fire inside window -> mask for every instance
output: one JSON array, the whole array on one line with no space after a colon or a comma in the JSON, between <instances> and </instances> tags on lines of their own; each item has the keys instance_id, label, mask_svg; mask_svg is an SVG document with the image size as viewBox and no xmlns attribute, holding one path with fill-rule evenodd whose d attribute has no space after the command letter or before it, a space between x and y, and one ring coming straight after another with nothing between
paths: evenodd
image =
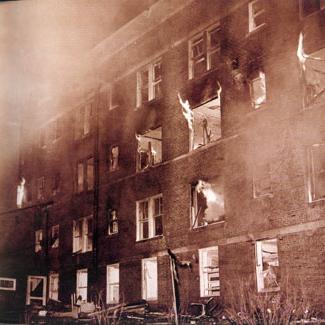
<instances>
[{"instance_id":1,"label":"fire inside window","mask_svg":"<svg viewBox=\"0 0 325 325\"><path fill-rule=\"evenodd\" d=\"M49 276L49 299L56 300L58 300L59 286L59 274L57 273L51 273Z\"/></svg>"},{"instance_id":2,"label":"fire inside window","mask_svg":"<svg viewBox=\"0 0 325 325\"><path fill-rule=\"evenodd\" d=\"M59 246L59 225L56 225L51 227L50 240L50 247L53 248L58 248Z\"/></svg>"},{"instance_id":3,"label":"fire inside window","mask_svg":"<svg viewBox=\"0 0 325 325\"><path fill-rule=\"evenodd\" d=\"M142 240L155 237L163 234L163 199L161 193L160 195L151 197L141 201L137 201L137 240Z\"/></svg>"},{"instance_id":4,"label":"fire inside window","mask_svg":"<svg viewBox=\"0 0 325 325\"><path fill-rule=\"evenodd\" d=\"M110 235L118 233L118 222L117 211L114 209L110 209L108 212L108 234Z\"/></svg>"},{"instance_id":5,"label":"fire inside window","mask_svg":"<svg viewBox=\"0 0 325 325\"><path fill-rule=\"evenodd\" d=\"M87 301L87 296L88 278L88 273L87 269L79 269L81 270L77 270L76 277L76 292L77 300L79 300L79 296L80 297L82 301Z\"/></svg>"},{"instance_id":6,"label":"fire inside window","mask_svg":"<svg viewBox=\"0 0 325 325\"><path fill-rule=\"evenodd\" d=\"M272 239L266 240L257 241L255 249L256 259L256 264L257 286L258 292L278 290L280 281L279 263L278 254L278 246L277 239Z\"/></svg>"},{"instance_id":7,"label":"fire inside window","mask_svg":"<svg viewBox=\"0 0 325 325\"><path fill-rule=\"evenodd\" d=\"M254 109L258 109L262 107L266 102L266 89L265 74L261 71L255 73L255 76L253 75L249 83L250 87L251 104Z\"/></svg>"},{"instance_id":8,"label":"fire inside window","mask_svg":"<svg viewBox=\"0 0 325 325\"><path fill-rule=\"evenodd\" d=\"M141 134L137 134L136 137L138 146L137 153L137 170L139 171L152 166L161 162L162 160L162 128L158 126L158 128L150 130Z\"/></svg>"},{"instance_id":9,"label":"fire inside window","mask_svg":"<svg viewBox=\"0 0 325 325\"><path fill-rule=\"evenodd\" d=\"M224 206L223 182L221 177L212 183L201 180L198 181L191 186L191 227L194 228L205 226L216 222L223 221L225 212Z\"/></svg>"},{"instance_id":10,"label":"fire inside window","mask_svg":"<svg viewBox=\"0 0 325 325\"><path fill-rule=\"evenodd\" d=\"M158 60L148 65L141 71L137 73L137 107L140 107L142 104L157 98L161 97L161 88L162 78L161 63L161 59Z\"/></svg>"},{"instance_id":11,"label":"fire inside window","mask_svg":"<svg viewBox=\"0 0 325 325\"><path fill-rule=\"evenodd\" d=\"M193 132L190 132L190 150L203 146L209 143L217 140L221 138L221 117L220 98L217 98L197 107L192 110L193 114Z\"/></svg>"},{"instance_id":12,"label":"fire inside window","mask_svg":"<svg viewBox=\"0 0 325 325\"><path fill-rule=\"evenodd\" d=\"M200 296L203 297L216 296L220 296L220 286L219 269L218 246L201 249L199 250L200 272Z\"/></svg>"},{"instance_id":13,"label":"fire inside window","mask_svg":"<svg viewBox=\"0 0 325 325\"><path fill-rule=\"evenodd\" d=\"M92 216L81 218L73 221L73 253L83 253L85 252L92 251L93 245L93 220Z\"/></svg>"},{"instance_id":14,"label":"fire inside window","mask_svg":"<svg viewBox=\"0 0 325 325\"><path fill-rule=\"evenodd\" d=\"M249 32L252 32L256 30L265 24L265 15L264 0L253 0L255 1L250 1L248 5L249 25Z\"/></svg>"},{"instance_id":15,"label":"fire inside window","mask_svg":"<svg viewBox=\"0 0 325 325\"><path fill-rule=\"evenodd\" d=\"M41 251L42 250L43 238L43 231L41 230L36 230L35 233L35 251L36 253Z\"/></svg>"},{"instance_id":16,"label":"fire inside window","mask_svg":"<svg viewBox=\"0 0 325 325\"><path fill-rule=\"evenodd\" d=\"M113 264L107 266L107 293L106 302L109 304L117 304L119 301L119 264Z\"/></svg>"},{"instance_id":17,"label":"fire inside window","mask_svg":"<svg viewBox=\"0 0 325 325\"><path fill-rule=\"evenodd\" d=\"M305 17L313 13L325 8L325 0L300 0L300 4L301 16Z\"/></svg>"},{"instance_id":18,"label":"fire inside window","mask_svg":"<svg viewBox=\"0 0 325 325\"><path fill-rule=\"evenodd\" d=\"M152 300L157 300L158 298L158 267L157 258L155 257L153 258L142 259L142 298L149 301Z\"/></svg>"},{"instance_id":19,"label":"fire inside window","mask_svg":"<svg viewBox=\"0 0 325 325\"><path fill-rule=\"evenodd\" d=\"M110 147L109 154L109 171L114 171L118 169L119 155L119 147L120 146L114 145Z\"/></svg>"},{"instance_id":20,"label":"fire inside window","mask_svg":"<svg viewBox=\"0 0 325 325\"><path fill-rule=\"evenodd\" d=\"M310 177L309 186L309 202L316 201L316 200L325 199L325 144L314 144L309 151L309 173Z\"/></svg>"},{"instance_id":21,"label":"fire inside window","mask_svg":"<svg viewBox=\"0 0 325 325\"><path fill-rule=\"evenodd\" d=\"M218 64L219 60L220 49L221 39L221 30L219 25L214 25L205 31L194 37L189 43L189 78L191 79L202 74L208 70L216 68Z\"/></svg>"}]
</instances>

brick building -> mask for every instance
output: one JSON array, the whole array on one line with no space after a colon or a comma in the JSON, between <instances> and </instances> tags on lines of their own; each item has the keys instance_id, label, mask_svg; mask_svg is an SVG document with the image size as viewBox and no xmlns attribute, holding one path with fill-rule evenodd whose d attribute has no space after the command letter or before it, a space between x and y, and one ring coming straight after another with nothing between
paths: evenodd
<instances>
[{"instance_id":1,"label":"brick building","mask_svg":"<svg viewBox=\"0 0 325 325\"><path fill-rule=\"evenodd\" d=\"M324 205L325 187L324 183L325 141L323 119L325 56L324 1L300 0L281 1L271 0L237 1L161 0L99 44L89 55L97 64L91 73L100 81L92 86L93 91L77 103L70 100L45 110L23 125L20 163L19 208L2 214L4 233L1 246L1 275L0 299L7 310L37 301L45 304L49 297L69 303L72 293L89 300L100 292L107 305L145 299L155 308L168 311L172 306L172 288L168 248L182 261L189 261L192 267L179 269L181 310L191 302L205 301L212 296L227 303L229 282L253 280L255 290L260 293L285 291L288 281L301 289L319 306L324 306L325 267L323 262L325 250L322 240L325 236Z\"/></svg>"}]
</instances>

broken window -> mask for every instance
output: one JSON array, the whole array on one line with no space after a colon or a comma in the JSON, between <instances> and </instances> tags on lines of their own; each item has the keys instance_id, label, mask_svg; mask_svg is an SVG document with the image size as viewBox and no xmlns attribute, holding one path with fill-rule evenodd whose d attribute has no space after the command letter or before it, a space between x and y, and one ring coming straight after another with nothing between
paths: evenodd
<instances>
[{"instance_id":1,"label":"broken window","mask_svg":"<svg viewBox=\"0 0 325 325\"><path fill-rule=\"evenodd\" d=\"M119 147L116 145L114 145L110 147L109 156L109 171L114 171L118 169L119 150Z\"/></svg>"},{"instance_id":2,"label":"broken window","mask_svg":"<svg viewBox=\"0 0 325 325\"><path fill-rule=\"evenodd\" d=\"M117 211L114 209L110 209L108 212L108 234L110 235L118 233L118 222Z\"/></svg>"},{"instance_id":3,"label":"broken window","mask_svg":"<svg viewBox=\"0 0 325 325\"><path fill-rule=\"evenodd\" d=\"M325 8L325 0L300 0L300 4L301 16L305 17L313 13Z\"/></svg>"},{"instance_id":4,"label":"broken window","mask_svg":"<svg viewBox=\"0 0 325 325\"><path fill-rule=\"evenodd\" d=\"M255 166L254 170L253 181L253 192L254 198L257 198L265 196L272 196L271 178L270 175L270 165L268 164L263 164Z\"/></svg>"},{"instance_id":5,"label":"broken window","mask_svg":"<svg viewBox=\"0 0 325 325\"><path fill-rule=\"evenodd\" d=\"M36 253L41 251L42 250L43 240L43 231L41 230L36 230L35 233L35 251Z\"/></svg>"},{"instance_id":6,"label":"broken window","mask_svg":"<svg viewBox=\"0 0 325 325\"><path fill-rule=\"evenodd\" d=\"M107 295L106 302L109 304L117 304L119 301L119 264L113 264L107 266Z\"/></svg>"},{"instance_id":7,"label":"broken window","mask_svg":"<svg viewBox=\"0 0 325 325\"><path fill-rule=\"evenodd\" d=\"M163 220L162 222L163 214L163 199L161 194L157 195L159 196L154 196L141 201L137 201L137 240L141 240L150 238L164 234L163 233Z\"/></svg>"},{"instance_id":8,"label":"broken window","mask_svg":"<svg viewBox=\"0 0 325 325\"><path fill-rule=\"evenodd\" d=\"M309 173L310 177L309 184L309 202L325 198L325 144L314 144L309 150Z\"/></svg>"},{"instance_id":9,"label":"broken window","mask_svg":"<svg viewBox=\"0 0 325 325\"><path fill-rule=\"evenodd\" d=\"M251 102L253 108L256 109L260 108L262 105L266 103L266 87L265 76L264 72L260 71L259 71L254 74L253 74L249 83L250 88L250 92Z\"/></svg>"},{"instance_id":10,"label":"broken window","mask_svg":"<svg viewBox=\"0 0 325 325\"><path fill-rule=\"evenodd\" d=\"M220 294L220 286L219 269L218 246L201 249L199 250L200 272L200 297L219 296Z\"/></svg>"},{"instance_id":11,"label":"broken window","mask_svg":"<svg viewBox=\"0 0 325 325\"><path fill-rule=\"evenodd\" d=\"M73 221L73 253L82 253L90 251L92 251L93 243L93 223L92 225L93 220L92 216L88 216L90 217L86 217L78 219Z\"/></svg>"},{"instance_id":12,"label":"broken window","mask_svg":"<svg viewBox=\"0 0 325 325\"><path fill-rule=\"evenodd\" d=\"M46 294L47 282L47 278L43 276L28 276L27 281L27 287L26 304L30 306L31 302L40 303L44 306L46 305Z\"/></svg>"},{"instance_id":13,"label":"broken window","mask_svg":"<svg viewBox=\"0 0 325 325\"><path fill-rule=\"evenodd\" d=\"M218 140L221 136L221 119L220 98L217 98L197 107L192 110L194 119L193 124L193 132L194 133L190 132L190 150L203 146L211 142Z\"/></svg>"},{"instance_id":14,"label":"broken window","mask_svg":"<svg viewBox=\"0 0 325 325\"><path fill-rule=\"evenodd\" d=\"M77 300L80 296L82 301L87 301L87 295L88 277L88 273L87 269L79 269L81 270L77 270L76 279L76 292Z\"/></svg>"},{"instance_id":15,"label":"broken window","mask_svg":"<svg viewBox=\"0 0 325 325\"><path fill-rule=\"evenodd\" d=\"M264 0L253 0L255 1L250 1L248 4L249 26L249 32L252 32L265 24L265 15Z\"/></svg>"},{"instance_id":16,"label":"broken window","mask_svg":"<svg viewBox=\"0 0 325 325\"><path fill-rule=\"evenodd\" d=\"M262 240L256 242L256 264L257 286L258 292L266 291L271 290L275 290L279 288L280 276L279 270L278 249L277 239L272 239L268 240Z\"/></svg>"},{"instance_id":17,"label":"broken window","mask_svg":"<svg viewBox=\"0 0 325 325\"><path fill-rule=\"evenodd\" d=\"M10 278L0 277L0 290L16 291L16 279Z\"/></svg>"},{"instance_id":18,"label":"broken window","mask_svg":"<svg viewBox=\"0 0 325 325\"><path fill-rule=\"evenodd\" d=\"M154 258L150 258L142 259L142 298L146 300L157 300L158 298L158 274L157 259L155 256Z\"/></svg>"},{"instance_id":19,"label":"broken window","mask_svg":"<svg viewBox=\"0 0 325 325\"><path fill-rule=\"evenodd\" d=\"M88 158L86 162L86 167L87 175L86 173L87 186L87 190L93 190L94 186L94 158Z\"/></svg>"},{"instance_id":20,"label":"broken window","mask_svg":"<svg viewBox=\"0 0 325 325\"><path fill-rule=\"evenodd\" d=\"M218 222L224 220L224 212L225 214L224 205L223 182L221 178L213 183L206 182L200 179L191 186L191 227L195 228L208 225L212 223Z\"/></svg>"},{"instance_id":21,"label":"broken window","mask_svg":"<svg viewBox=\"0 0 325 325\"><path fill-rule=\"evenodd\" d=\"M208 70L216 68L218 64L218 60L220 51L221 39L221 30L219 24L217 24L200 33L190 40L189 45L189 78L191 79L194 77L201 75Z\"/></svg>"},{"instance_id":22,"label":"broken window","mask_svg":"<svg viewBox=\"0 0 325 325\"><path fill-rule=\"evenodd\" d=\"M136 137L138 146L137 153L137 170L139 171L159 163L162 161L162 127L158 127L158 128L150 130L141 134L137 134Z\"/></svg>"},{"instance_id":23,"label":"broken window","mask_svg":"<svg viewBox=\"0 0 325 325\"><path fill-rule=\"evenodd\" d=\"M55 225L51 227L50 234L50 247L53 248L58 248L59 246L59 225Z\"/></svg>"},{"instance_id":24,"label":"broken window","mask_svg":"<svg viewBox=\"0 0 325 325\"><path fill-rule=\"evenodd\" d=\"M45 177L41 177L37 179L37 199L40 200L44 199L45 193Z\"/></svg>"},{"instance_id":25,"label":"broken window","mask_svg":"<svg viewBox=\"0 0 325 325\"><path fill-rule=\"evenodd\" d=\"M160 97L161 95L162 72L161 69L161 59L159 59L154 62L148 65L142 70L137 73L137 107L139 107L144 103Z\"/></svg>"},{"instance_id":26,"label":"broken window","mask_svg":"<svg viewBox=\"0 0 325 325\"><path fill-rule=\"evenodd\" d=\"M56 300L58 300L59 294L59 274L57 273L51 273L49 276L49 299Z\"/></svg>"},{"instance_id":27,"label":"broken window","mask_svg":"<svg viewBox=\"0 0 325 325\"><path fill-rule=\"evenodd\" d=\"M22 207L24 202L26 202L26 194L25 183L25 179L22 177L21 176L20 183L17 187L17 207L20 208Z\"/></svg>"}]
</instances>

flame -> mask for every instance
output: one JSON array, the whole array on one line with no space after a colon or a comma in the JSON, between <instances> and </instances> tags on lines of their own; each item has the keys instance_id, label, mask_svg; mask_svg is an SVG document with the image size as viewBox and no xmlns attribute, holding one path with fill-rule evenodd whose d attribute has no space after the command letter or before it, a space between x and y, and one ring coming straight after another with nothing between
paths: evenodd
<instances>
[{"instance_id":1,"label":"flame","mask_svg":"<svg viewBox=\"0 0 325 325\"><path fill-rule=\"evenodd\" d=\"M178 98L181 105L183 109L183 115L187 121L188 125L188 127L192 132L193 130L193 126L194 116L189 104L189 100L183 101L179 93L178 94Z\"/></svg>"},{"instance_id":2,"label":"flame","mask_svg":"<svg viewBox=\"0 0 325 325\"><path fill-rule=\"evenodd\" d=\"M217 94L219 101L219 105L221 105L220 101L221 97L222 88L220 83L219 82L218 80L217 82L219 89L217 90Z\"/></svg>"},{"instance_id":3,"label":"flame","mask_svg":"<svg viewBox=\"0 0 325 325\"><path fill-rule=\"evenodd\" d=\"M208 203L215 203L223 207L224 205L224 201L221 195L213 191L211 184L208 183L201 180L199 180L197 185L196 186L196 190L198 193L202 192L206 199Z\"/></svg>"},{"instance_id":4,"label":"flame","mask_svg":"<svg viewBox=\"0 0 325 325\"><path fill-rule=\"evenodd\" d=\"M297 56L299 60L302 65L303 70L305 70L305 67L306 57L309 57L304 53L303 42L303 34L301 33L300 32L299 37L297 52Z\"/></svg>"}]
</instances>

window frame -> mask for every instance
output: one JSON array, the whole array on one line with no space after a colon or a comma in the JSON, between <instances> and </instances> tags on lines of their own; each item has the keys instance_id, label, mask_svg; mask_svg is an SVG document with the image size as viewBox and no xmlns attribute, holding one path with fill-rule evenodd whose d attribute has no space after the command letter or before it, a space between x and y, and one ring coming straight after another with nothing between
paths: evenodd
<instances>
[{"instance_id":1,"label":"window frame","mask_svg":"<svg viewBox=\"0 0 325 325\"><path fill-rule=\"evenodd\" d=\"M1 277L0 278L0 290L7 291L16 291L16 280L15 278ZM1 286L1 281L12 281L12 287L5 287Z\"/></svg>"},{"instance_id":2,"label":"window frame","mask_svg":"<svg viewBox=\"0 0 325 325\"><path fill-rule=\"evenodd\" d=\"M118 224L118 213L116 209L109 209L108 212L108 227L107 232L109 236L111 236L117 234L118 234L119 229ZM114 232L114 224L116 225L116 229ZM114 217L116 218L112 218L112 215L116 216ZM113 231L111 231L111 227L113 230ZM113 213L114 212L116 213ZM111 226L112 224L112 227Z\"/></svg>"},{"instance_id":3,"label":"window frame","mask_svg":"<svg viewBox=\"0 0 325 325\"><path fill-rule=\"evenodd\" d=\"M60 243L59 238L60 228L59 224L57 224L52 226L51 227L51 237L50 235L51 241L52 241L54 237L56 231L57 231L57 235L58 235L57 239L51 244L51 249L58 249L59 247L59 241Z\"/></svg>"},{"instance_id":4,"label":"window frame","mask_svg":"<svg viewBox=\"0 0 325 325\"><path fill-rule=\"evenodd\" d=\"M119 263L113 263L115 264L110 264L106 266L106 303L109 304L119 304L120 294L120 271ZM110 268L115 269L113 268L117 269L118 275L118 282L110 282L109 279L109 270ZM118 299L119 300L115 301L111 299L112 298L110 294L111 293L110 288L110 286L118 286Z\"/></svg>"},{"instance_id":5,"label":"window frame","mask_svg":"<svg viewBox=\"0 0 325 325\"><path fill-rule=\"evenodd\" d=\"M265 106L267 102L267 90L266 75L264 71L260 69L259 70L255 72L258 72L258 76L249 79L249 83L250 99L251 105L254 110L255 111L265 107ZM262 102L260 103L256 103L255 92L254 87L254 83L256 82L261 82L264 89L264 98Z\"/></svg>"},{"instance_id":6,"label":"window frame","mask_svg":"<svg viewBox=\"0 0 325 325\"><path fill-rule=\"evenodd\" d=\"M96 175L95 160L93 156L88 156L87 158L83 159L77 161L76 166L75 193L80 194L84 192L89 192L94 190L95 186L95 179ZM88 163L92 160L92 164ZM89 179L92 179L92 182L89 181ZM92 176L90 177L90 173L92 173Z\"/></svg>"},{"instance_id":7,"label":"window frame","mask_svg":"<svg viewBox=\"0 0 325 325\"><path fill-rule=\"evenodd\" d=\"M81 300L86 301L88 300L88 269L86 268L82 268L84 269L78 269L76 273L76 297L77 299L80 294L82 296L80 292L80 291L84 289L86 292L86 298ZM86 281L86 286L82 286L82 288L79 284L79 274L83 274L81 273L85 273L87 274ZM84 298L83 296L82 298Z\"/></svg>"},{"instance_id":8,"label":"window frame","mask_svg":"<svg viewBox=\"0 0 325 325\"><path fill-rule=\"evenodd\" d=\"M93 215L89 215L89 216L84 217L73 220L72 231L72 253L75 254L85 253L93 251L93 223L92 225L91 223L92 227L91 231L89 231L89 220L93 221ZM79 227L78 236L76 236L76 230L77 222Z\"/></svg>"},{"instance_id":9,"label":"window frame","mask_svg":"<svg viewBox=\"0 0 325 325\"><path fill-rule=\"evenodd\" d=\"M145 258L141 260L141 293L142 299L144 299L148 301L157 301L158 299L158 294L159 290L158 283L158 258L156 257L148 257L150 258ZM156 267L155 274L156 279L155 280L156 289L155 292L155 296L153 297L148 297L148 291L147 293L146 287L149 285L144 283L147 283L147 278L146 278L144 266L147 261L155 262Z\"/></svg>"},{"instance_id":10,"label":"window frame","mask_svg":"<svg viewBox=\"0 0 325 325\"><path fill-rule=\"evenodd\" d=\"M136 201L136 241L141 241L159 237L163 236L163 197L162 193L159 193L159 194L152 196L146 198L141 200ZM142 204L143 203L147 203L148 209L148 218L144 220L140 219L140 204ZM155 206L154 207L156 198L157 199L161 199L161 207L162 213L157 216L154 215L155 211L154 212ZM162 221L161 223L162 225L162 234L155 234L156 230L156 219L157 217L161 217ZM142 226L144 223L148 223L148 237L146 238L143 237L143 230Z\"/></svg>"},{"instance_id":11,"label":"window frame","mask_svg":"<svg viewBox=\"0 0 325 325\"><path fill-rule=\"evenodd\" d=\"M54 272L49 274L49 281L48 279L49 287L49 299L56 300L58 300L59 296L59 273L56 273ZM53 284L53 279L57 279L57 290L54 291L53 289L54 283ZM56 295L56 299L55 297Z\"/></svg>"},{"instance_id":12,"label":"window frame","mask_svg":"<svg viewBox=\"0 0 325 325\"><path fill-rule=\"evenodd\" d=\"M109 156L108 158L109 172L113 172L118 170L119 168L119 160L120 150L120 146L116 144L114 144L109 146ZM116 148L117 148L117 157L114 157L113 153L113 149ZM116 161L115 167L114 165L114 161Z\"/></svg>"},{"instance_id":13,"label":"window frame","mask_svg":"<svg viewBox=\"0 0 325 325\"><path fill-rule=\"evenodd\" d=\"M213 247L208 247L199 249L199 265L200 287L200 297L202 298L220 296L220 274L219 253L219 247L217 246L211 246ZM209 277L208 271L205 272L203 269L208 267L210 266L203 266L203 254L211 251L217 251L218 259L218 266L216 267L210 267L211 268L215 268L219 269L213 273L216 273L217 271L219 280L217 280L219 283L219 289L216 294L205 294L206 290L207 292L212 291L212 288L209 291L209 286L213 283L213 280L210 280ZM214 272L209 272L212 273Z\"/></svg>"},{"instance_id":14,"label":"window frame","mask_svg":"<svg viewBox=\"0 0 325 325\"><path fill-rule=\"evenodd\" d=\"M36 181L37 189L37 200L39 201L44 199L45 197L45 177L43 176L39 177L38 177Z\"/></svg>"},{"instance_id":15,"label":"window frame","mask_svg":"<svg viewBox=\"0 0 325 325\"><path fill-rule=\"evenodd\" d=\"M265 21L261 24L257 26L255 21L256 17L261 16L259 15L265 14L266 10L265 8L265 4L263 0L253 0L248 2L248 32L251 33L252 33L258 30L267 24L266 23ZM254 4L260 2L261 2L263 7L260 11L255 13L254 10Z\"/></svg>"},{"instance_id":16,"label":"window frame","mask_svg":"<svg viewBox=\"0 0 325 325\"><path fill-rule=\"evenodd\" d=\"M43 236L43 230L41 229L36 229L34 233L35 238L34 245L34 252L37 253L41 252L43 248L42 246Z\"/></svg>"}]
</instances>

